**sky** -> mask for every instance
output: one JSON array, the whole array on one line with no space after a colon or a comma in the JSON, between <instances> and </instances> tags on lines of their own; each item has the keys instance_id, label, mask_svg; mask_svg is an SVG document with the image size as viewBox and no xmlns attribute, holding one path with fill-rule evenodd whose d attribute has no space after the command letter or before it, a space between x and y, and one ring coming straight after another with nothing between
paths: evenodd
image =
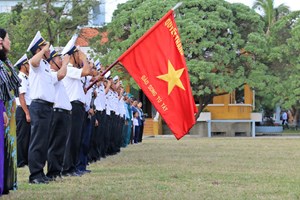
<instances>
[{"instance_id":1,"label":"sky","mask_svg":"<svg viewBox=\"0 0 300 200\"><path fill-rule=\"evenodd\" d=\"M128 0L105 0L106 6L107 6L105 19L107 23L111 21L112 16L113 12L117 7L118 4L120 3L124 3ZM275 4L275 6L277 6L283 3L291 8L289 9L293 11L297 10L300 10L300 0L274 0ZM232 3L242 3L250 7L251 8L255 0L225 0Z\"/></svg>"},{"instance_id":2,"label":"sky","mask_svg":"<svg viewBox=\"0 0 300 200\"><path fill-rule=\"evenodd\" d=\"M297 10L300 10L300 0L274 0L275 4L275 6L277 6L283 3L291 8L289 9L293 11ZM242 3L250 7L252 7L254 0L225 0L232 3Z\"/></svg>"}]
</instances>

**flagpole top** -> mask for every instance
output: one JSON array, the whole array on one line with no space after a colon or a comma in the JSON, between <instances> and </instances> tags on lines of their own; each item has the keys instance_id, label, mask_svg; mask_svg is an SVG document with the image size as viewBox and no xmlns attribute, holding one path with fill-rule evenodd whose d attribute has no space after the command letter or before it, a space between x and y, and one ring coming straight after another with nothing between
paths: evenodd
<instances>
[{"instance_id":1,"label":"flagpole top","mask_svg":"<svg viewBox=\"0 0 300 200\"><path fill-rule=\"evenodd\" d=\"M175 10L182 5L182 2L180 2L176 4L172 9L174 11Z\"/></svg>"}]
</instances>

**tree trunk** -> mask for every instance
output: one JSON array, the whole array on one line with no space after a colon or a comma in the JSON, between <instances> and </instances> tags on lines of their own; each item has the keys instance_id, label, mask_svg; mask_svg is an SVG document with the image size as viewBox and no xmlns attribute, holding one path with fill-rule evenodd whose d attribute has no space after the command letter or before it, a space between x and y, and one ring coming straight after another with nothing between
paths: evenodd
<instances>
[{"instance_id":1,"label":"tree trunk","mask_svg":"<svg viewBox=\"0 0 300 200\"><path fill-rule=\"evenodd\" d=\"M297 109L295 114L294 117L294 122L292 122L296 125L298 125L299 119L299 112L300 110L298 109Z\"/></svg>"},{"instance_id":2,"label":"tree trunk","mask_svg":"<svg viewBox=\"0 0 300 200\"><path fill-rule=\"evenodd\" d=\"M198 101L199 99L199 102L198 111L196 115L195 116L196 121L199 117L200 115L200 114L209 103L212 99L212 98L217 95L213 94L210 94L212 95L209 95L205 97L199 97Z\"/></svg>"},{"instance_id":3,"label":"tree trunk","mask_svg":"<svg viewBox=\"0 0 300 200\"><path fill-rule=\"evenodd\" d=\"M199 102L198 111L196 115L195 116L196 121L199 118L200 114L209 103L215 96L219 96L223 95L228 94L228 92L224 92L224 93L215 94L211 94L207 96L202 96L198 98Z\"/></svg>"},{"instance_id":4,"label":"tree trunk","mask_svg":"<svg viewBox=\"0 0 300 200\"><path fill-rule=\"evenodd\" d=\"M292 123L293 125L297 125L297 124L299 120L299 109L297 109L297 108L293 106L290 111L291 111L291 112L293 119Z\"/></svg>"},{"instance_id":5,"label":"tree trunk","mask_svg":"<svg viewBox=\"0 0 300 200\"><path fill-rule=\"evenodd\" d=\"M46 17L47 28L49 39L50 44L54 44L54 37L52 33L52 30L51 30L49 17L51 16L49 12L50 12L51 2L51 0L48 0L46 4L46 12L48 15L47 19Z\"/></svg>"},{"instance_id":6,"label":"tree trunk","mask_svg":"<svg viewBox=\"0 0 300 200\"><path fill-rule=\"evenodd\" d=\"M203 103L203 98L199 97L199 102L198 111L196 115L195 116L196 121L199 117L200 115L200 114L204 108Z\"/></svg>"}]
</instances>

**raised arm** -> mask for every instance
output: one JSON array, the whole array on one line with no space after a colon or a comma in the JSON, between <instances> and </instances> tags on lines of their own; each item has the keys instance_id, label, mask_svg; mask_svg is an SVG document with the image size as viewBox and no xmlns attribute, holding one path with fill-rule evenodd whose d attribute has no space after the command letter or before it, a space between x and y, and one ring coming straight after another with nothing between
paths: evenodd
<instances>
[{"instance_id":1,"label":"raised arm","mask_svg":"<svg viewBox=\"0 0 300 200\"><path fill-rule=\"evenodd\" d=\"M105 94L107 94L112 84L112 81L111 83L112 80L107 80L107 84L105 88Z\"/></svg>"},{"instance_id":2,"label":"raised arm","mask_svg":"<svg viewBox=\"0 0 300 200\"><path fill-rule=\"evenodd\" d=\"M61 68L57 71L57 78L59 82L61 80L66 76L67 72L67 66L69 62L70 58L71 57L67 54L65 55L64 55Z\"/></svg>"},{"instance_id":3,"label":"raised arm","mask_svg":"<svg viewBox=\"0 0 300 200\"><path fill-rule=\"evenodd\" d=\"M46 51L50 51L49 50L50 43L46 43L46 45L42 47L43 48L30 59L30 62L33 67L39 67L40 62L42 58Z\"/></svg>"},{"instance_id":4,"label":"raised arm","mask_svg":"<svg viewBox=\"0 0 300 200\"><path fill-rule=\"evenodd\" d=\"M82 63L83 65L81 77L82 75L82 77L87 76L91 74L91 68L88 62L85 54L81 51L79 51L79 56L80 60Z\"/></svg>"}]
</instances>

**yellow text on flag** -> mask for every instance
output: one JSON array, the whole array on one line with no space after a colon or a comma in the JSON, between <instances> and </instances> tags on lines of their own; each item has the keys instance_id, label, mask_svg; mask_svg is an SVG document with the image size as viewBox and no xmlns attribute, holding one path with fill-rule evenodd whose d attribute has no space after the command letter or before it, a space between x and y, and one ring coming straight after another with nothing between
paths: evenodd
<instances>
[{"instance_id":1,"label":"yellow text on flag","mask_svg":"<svg viewBox=\"0 0 300 200\"><path fill-rule=\"evenodd\" d=\"M181 41L180 40L177 28L175 28L171 19L169 18L165 21L165 25L169 30L171 34L175 40L175 43L180 54L181 55L182 55L183 57L184 53Z\"/></svg>"}]
</instances>

